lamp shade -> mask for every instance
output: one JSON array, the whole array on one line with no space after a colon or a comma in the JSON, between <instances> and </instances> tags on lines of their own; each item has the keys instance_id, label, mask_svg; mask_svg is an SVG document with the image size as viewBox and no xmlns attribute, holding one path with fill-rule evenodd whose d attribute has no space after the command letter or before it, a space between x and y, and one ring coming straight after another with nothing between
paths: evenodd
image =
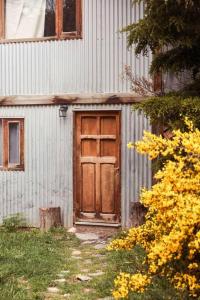
<instances>
[{"instance_id":1,"label":"lamp shade","mask_svg":"<svg viewBox=\"0 0 200 300\"><path fill-rule=\"evenodd\" d=\"M68 106L66 105L61 105L59 109L59 117L66 117L67 115Z\"/></svg>"}]
</instances>

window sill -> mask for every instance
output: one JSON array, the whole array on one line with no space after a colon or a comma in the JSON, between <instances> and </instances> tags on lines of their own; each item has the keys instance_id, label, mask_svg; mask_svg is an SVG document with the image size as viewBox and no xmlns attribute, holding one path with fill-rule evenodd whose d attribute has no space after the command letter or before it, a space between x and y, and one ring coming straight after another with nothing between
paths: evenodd
<instances>
[{"instance_id":1,"label":"window sill","mask_svg":"<svg viewBox=\"0 0 200 300\"><path fill-rule=\"evenodd\" d=\"M63 33L60 37L54 36L49 37L35 38L16 39L0 39L0 44L18 43L36 42L54 41L70 40L81 39L82 39L82 34L75 32L70 32L68 33Z\"/></svg>"},{"instance_id":2,"label":"window sill","mask_svg":"<svg viewBox=\"0 0 200 300\"><path fill-rule=\"evenodd\" d=\"M25 171L24 166L12 166L8 167L0 167L0 172L3 171Z\"/></svg>"}]
</instances>

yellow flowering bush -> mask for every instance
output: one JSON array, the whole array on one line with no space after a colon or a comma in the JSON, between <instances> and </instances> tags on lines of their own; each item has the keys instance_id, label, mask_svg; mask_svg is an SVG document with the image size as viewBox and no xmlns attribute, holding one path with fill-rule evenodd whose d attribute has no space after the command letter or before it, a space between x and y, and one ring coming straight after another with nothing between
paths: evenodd
<instances>
[{"instance_id":1,"label":"yellow flowering bush","mask_svg":"<svg viewBox=\"0 0 200 300\"><path fill-rule=\"evenodd\" d=\"M200 131L192 126L192 122L185 120L189 131L185 132L178 130L172 131L172 139L166 139L148 132L144 133L143 140L138 142L134 145L129 143L128 148L136 147L137 151L143 154L148 154L151 160L161 156L168 158L165 162L163 168L157 172L155 176L156 182L150 190L143 189L141 195L141 201L148 209L145 223L137 228L131 228L124 237L112 241L108 248L110 250L118 250L122 249L131 250L136 245L141 245L145 250L147 255L144 262L147 266L147 270L143 273L131 274L122 273L115 279L115 289L112 295L117 299L126 298L131 291L142 293L151 284L154 277L158 275L162 277L167 278L180 293L187 293L190 299L195 298L200 296L200 195Z\"/></svg>"},{"instance_id":2,"label":"yellow flowering bush","mask_svg":"<svg viewBox=\"0 0 200 300\"><path fill-rule=\"evenodd\" d=\"M125 273L120 273L120 274L115 280L115 286L119 286L118 290L117 290L113 292L113 296L117 299L121 297L122 294L124 298L125 297L128 296L129 291L142 292L144 292L146 285L150 284L150 280L148 276L140 274L133 274L133 275Z\"/></svg>"}]
</instances>

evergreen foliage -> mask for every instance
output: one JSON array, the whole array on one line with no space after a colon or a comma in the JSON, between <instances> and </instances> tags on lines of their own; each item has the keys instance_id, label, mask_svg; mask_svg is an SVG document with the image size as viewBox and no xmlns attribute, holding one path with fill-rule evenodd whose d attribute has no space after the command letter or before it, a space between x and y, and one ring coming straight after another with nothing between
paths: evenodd
<instances>
[{"instance_id":1,"label":"evergreen foliage","mask_svg":"<svg viewBox=\"0 0 200 300\"><path fill-rule=\"evenodd\" d=\"M184 118L187 117L192 121L195 126L200 129L200 97L184 97L183 95L169 94L162 97L152 97L148 98L142 102L133 106L133 109L141 111L150 119L152 124L158 124L163 127L168 127L169 130L173 129L180 128L184 130L186 129L185 125Z\"/></svg>"},{"instance_id":2,"label":"evergreen foliage","mask_svg":"<svg viewBox=\"0 0 200 300\"><path fill-rule=\"evenodd\" d=\"M136 44L135 50L136 54L147 54L150 48L154 55L150 71L152 74L162 71L170 71L177 73L187 70L192 71L193 79L198 78L198 74L200 69L200 1L196 0L144 0L145 11L144 18L135 23L128 26L122 30L128 33L128 45ZM135 3L140 3L142 0L134 0Z\"/></svg>"}]
</instances>

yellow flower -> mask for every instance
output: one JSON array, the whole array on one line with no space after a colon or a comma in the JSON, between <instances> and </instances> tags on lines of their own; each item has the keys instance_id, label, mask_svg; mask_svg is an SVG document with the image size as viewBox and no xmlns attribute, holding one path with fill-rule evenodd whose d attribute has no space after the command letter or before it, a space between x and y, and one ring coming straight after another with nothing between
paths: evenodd
<instances>
[{"instance_id":1,"label":"yellow flower","mask_svg":"<svg viewBox=\"0 0 200 300\"><path fill-rule=\"evenodd\" d=\"M110 250L117 250L124 249L129 251L137 244L141 245L145 250L147 254L147 260L142 263L147 263L148 268L146 274L131 274L121 273L115 281L115 290L112 295L117 299L127 297L131 291L143 293L146 287L151 283L152 277L156 274L160 274L160 276L167 276L177 290L182 291L189 292L189 297L200 297L200 277L198 256L200 247L200 138L200 131L194 128L193 123L186 118L186 124L188 127L189 132L174 131L171 139L165 139L148 132L144 132L143 140L138 142L133 146L132 142L127 144L128 148L134 148L142 154L148 154L150 159L154 159L160 156L167 157L170 155L171 160L167 160L164 166L155 176L157 183L149 190L143 190L141 194L141 201L148 209L146 216L146 222L142 226L130 229L123 238L112 241L108 248ZM176 261L180 261L182 268L182 273L178 272Z\"/></svg>"},{"instance_id":2,"label":"yellow flower","mask_svg":"<svg viewBox=\"0 0 200 300\"><path fill-rule=\"evenodd\" d=\"M130 149L134 147L133 143L131 142L130 141L127 145L128 148Z\"/></svg>"}]
</instances>

